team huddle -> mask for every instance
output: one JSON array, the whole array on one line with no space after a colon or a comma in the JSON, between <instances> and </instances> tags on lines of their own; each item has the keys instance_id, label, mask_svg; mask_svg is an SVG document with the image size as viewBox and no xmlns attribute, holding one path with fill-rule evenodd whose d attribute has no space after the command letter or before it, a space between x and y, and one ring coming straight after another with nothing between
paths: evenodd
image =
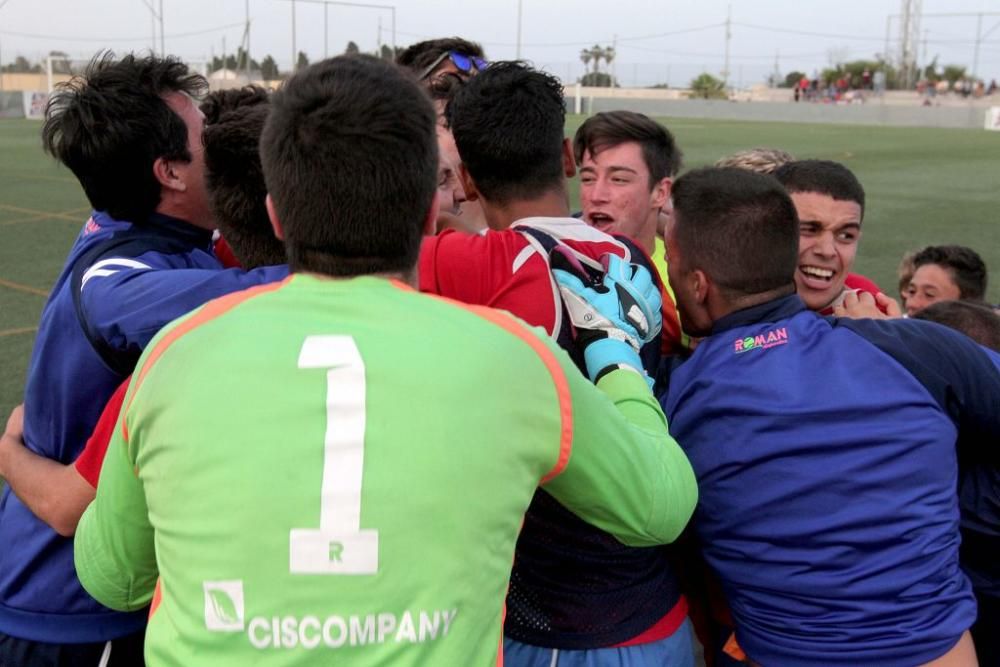
<instances>
[{"instance_id":1,"label":"team huddle","mask_svg":"<svg viewBox=\"0 0 1000 667\"><path fill-rule=\"evenodd\" d=\"M915 254L901 288L906 310L851 268L864 225L865 190L845 165L759 148L680 175L682 154L669 130L642 114L622 110L593 115L568 139L560 81L521 62L488 62L478 44L452 37L414 44L392 64L364 56L339 56L299 70L274 93L256 87L207 93L205 80L171 57L102 54L51 98L42 132L44 148L75 174L93 208L45 305L29 367L24 403L11 414L0 445L0 665L505 665L519 667L754 665L1000 665L1000 317L984 302L985 282L961 268L978 258L946 245ZM579 173L579 214L567 193Z\"/></svg>"}]
</instances>

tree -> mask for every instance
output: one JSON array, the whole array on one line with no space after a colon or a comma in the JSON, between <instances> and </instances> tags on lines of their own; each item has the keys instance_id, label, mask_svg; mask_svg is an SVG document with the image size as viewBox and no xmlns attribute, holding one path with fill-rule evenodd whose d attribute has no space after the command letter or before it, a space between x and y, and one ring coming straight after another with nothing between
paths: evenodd
<instances>
[{"instance_id":1,"label":"tree","mask_svg":"<svg viewBox=\"0 0 1000 667\"><path fill-rule=\"evenodd\" d=\"M43 70L40 64L31 64L24 56L18 55L13 63L3 66L0 70L7 73L39 73Z\"/></svg>"},{"instance_id":2,"label":"tree","mask_svg":"<svg viewBox=\"0 0 1000 667\"><path fill-rule=\"evenodd\" d=\"M305 52L299 51L297 58L297 61L295 65L295 71L299 70L309 66L310 62L308 57Z\"/></svg>"},{"instance_id":3,"label":"tree","mask_svg":"<svg viewBox=\"0 0 1000 667\"><path fill-rule=\"evenodd\" d=\"M780 86L784 88L793 88L797 86L803 77L807 77L805 73L798 71L793 71L787 74Z\"/></svg>"},{"instance_id":4,"label":"tree","mask_svg":"<svg viewBox=\"0 0 1000 667\"><path fill-rule=\"evenodd\" d=\"M580 80L581 85L591 87L617 87L610 74L603 72L587 72Z\"/></svg>"},{"instance_id":5,"label":"tree","mask_svg":"<svg viewBox=\"0 0 1000 667\"><path fill-rule=\"evenodd\" d=\"M356 55L360 53L360 48L353 40L348 42L344 53L348 55Z\"/></svg>"},{"instance_id":6,"label":"tree","mask_svg":"<svg viewBox=\"0 0 1000 667\"><path fill-rule=\"evenodd\" d=\"M264 57L264 58L261 64L261 75L264 80L275 80L281 77L280 76L277 64L274 58L269 54Z\"/></svg>"},{"instance_id":7,"label":"tree","mask_svg":"<svg viewBox=\"0 0 1000 667\"><path fill-rule=\"evenodd\" d=\"M383 44L378 55L382 60L387 61L393 61L394 57L392 49L389 45Z\"/></svg>"},{"instance_id":8,"label":"tree","mask_svg":"<svg viewBox=\"0 0 1000 667\"><path fill-rule=\"evenodd\" d=\"M584 65L586 70L592 58L591 51L590 49L582 49L580 53L580 58Z\"/></svg>"},{"instance_id":9,"label":"tree","mask_svg":"<svg viewBox=\"0 0 1000 667\"><path fill-rule=\"evenodd\" d=\"M943 68L942 78L946 79L950 84L954 84L954 82L962 79L967 78L966 67L952 64L953 65L945 65Z\"/></svg>"},{"instance_id":10,"label":"tree","mask_svg":"<svg viewBox=\"0 0 1000 667\"><path fill-rule=\"evenodd\" d=\"M707 99L727 99L724 82L707 73L702 73L690 82L689 86L692 98Z\"/></svg>"}]
</instances>

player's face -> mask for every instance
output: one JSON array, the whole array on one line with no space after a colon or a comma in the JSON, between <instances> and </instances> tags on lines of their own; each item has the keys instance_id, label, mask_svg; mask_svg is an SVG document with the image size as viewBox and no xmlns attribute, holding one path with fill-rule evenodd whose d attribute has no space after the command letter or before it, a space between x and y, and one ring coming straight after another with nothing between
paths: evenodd
<instances>
[{"instance_id":1,"label":"player's face","mask_svg":"<svg viewBox=\"0 0 1000 667\"><path fill-rule=\"evenodd\" d=\"M438 185L441 212L457 215L461 213L461 204L466 201L465 193L458 173L459 169L460 159L452 133L439 124L437 130L439 152Z\"/></svg>"},{"instance_id":2,"label":"player's face","mask_svg":"<svg viewBox=\"0 0 1000 667\"><path fill-rule=\"evenodd\" d=\"M795 280L798 294L810 309L820 311L836 300L844 290L844 281L852 267L861 233L861 205L852 201L836 200L827 195L813 192L791 193L800 222L799 260L795 275Z\"/></svg>"},{"instance_id":3,"label":"player's face","mask_svg":"<svg viewBox=\"0 0 1000 667\"><path fill-rule=\"evenodd\" d=\"M691 273L684 260L675 234L677 219L676 210L667 223L664 236L668 275L669 280L674 293L678 313L685 333L694 337L704 336L710 334L712 322L706 310L698 301L691 278Z\"/></svg>"},{"instance_id":4,"label":"player's face","mask_svg":"<svg viewBox=\"0 0 1000 667\"><path fill-rule=\"evenodd\" d=\"M172 92L164 97L167 104L184 122L187 128L188 150L191 156L190 162L186 163L179 161L172 163L185 185L185 219L192 224L208 229L214 229L215 225L209 209L205 180L204 151L202 136L204 125L204 115L187 93Z\"/></svg>"},{"instance_id":5,"label":"player's face","mask_svg":"<svg viewBox=\"0 0 1000 667\"><path fill-rule=\"evenodd\" d=\"M906 291L905 307L907 314L911 316L930 305L940 301L961 299L961 292L949 270L937 264L925 264L916 269Z\"/></svg>"},{"instance_id":6,"label":"player's face","mask_svg":"<svg viewBox=\"0 0 1000 667\"><path fill-rule=\"evenodd\" d=\"M636 142L626 142L600 151L595 155L585 151L580 167L580 193L583 218L587 223L604 232L624 235L640 241L650 239L654 236L659 210L666 204L669 194L670 180L666 179L651 186L649 170L643 158L640 144Z\"/></svg>"}]
</instances>

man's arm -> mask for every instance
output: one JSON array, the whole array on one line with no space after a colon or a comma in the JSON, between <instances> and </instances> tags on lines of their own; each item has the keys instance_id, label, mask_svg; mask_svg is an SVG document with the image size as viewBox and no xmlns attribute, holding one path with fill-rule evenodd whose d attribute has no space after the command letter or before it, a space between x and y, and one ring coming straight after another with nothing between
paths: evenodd
<instances>
[{"instance_id":1,"label":"man's arm","mask_svg":"<svg viewBox=\"0 0 1000 667\"><path fill-rule=\"evenodd\" d=\"M585 285L578 277L559 269L555 273L584 354L588 375L596 381L597 389L577 373L565 355L559 355L572 400L573 438L569 460L562 473L546 483L544 488L577 515L632 546L645 546L671 542L680 534L692 514L697 501L697 488L691 464L667 431L666 419L652 393L637 352L640 340L649 340L659 332L659 291L647 271L608 256L600 285Z\"/></svg>"},{"instance_id":2,"label":"man's arm","mask_svg":"<svg viewBox=\"0 0 1000 667\"><path fill-rule=\"evenodd\" d=\"M20 425L23 406L18 406L10 416L6 430L0 440L0 477L4 478L18 498L39 518L61 535L69 537L74 534L79 517L94 497L94 490L79 474L73 465L65 465L34 453L24 445Z\"/></svg>"},{"instance_id":3,"label":"man's arm","mask_svg":"<svg viewBox=\"0 0 1000 667\"><path fill-rule=\"evenodd\" d=\"M152 598L158 574L155 556L154 532L149 520L143 488L136 469L134 455L123 435L122 422L127 416L122 411L104 461L96 497L81 517L74 542L74 559L78 577L88 593L107 607L122 611L138 610L148 605Z\"/></svg>"},{"instance_id":4,"label":"man's arm","mask_svg":"<svg viewBox=\"0 0 1000 667\"><path fill-rule=\"evenodd\" d=\"M542 486L574 513L631 546L649 546L671 542L679 536L693 513L697 500L697 484L690 463L667 429L666 420L642 375L628 370L615 370L604 375L595 387L586 381L567 360L564 366L572 397L574 435L569 461L562 473Z\"/></svg>"},{"instance_id":5,"label":"man's arm","mask_svg":"<svg viewBox=\"0 0 1000 667\"><path fill-rule=\"evenodd\" d=\"M287 267L264 267L248 271L236 269L196 269L161 267L144 268L143 256L131 261L137 266L106 265L100 270L92 270L84 273L80 299L90 334L106 342L113 350L130 352L137 358L155 334L169 322L215 298L262 284L279 281L288 276Z\"/></svg>"}]
</instances>

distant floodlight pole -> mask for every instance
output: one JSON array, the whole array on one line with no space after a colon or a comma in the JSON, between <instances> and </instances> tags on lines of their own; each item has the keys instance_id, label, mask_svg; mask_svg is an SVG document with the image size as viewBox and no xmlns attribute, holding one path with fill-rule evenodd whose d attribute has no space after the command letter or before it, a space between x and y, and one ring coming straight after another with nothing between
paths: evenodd
<instances>
[{"instance_id":1,"label":"distant floodlight pole","mask_svg":"<svg viewBox=\"0 0 1000 667\"><path fill-rule=\"evenodd\" d=\"M290 72L294 73L297 68L298 57L296 45L296 23L295 4L295 0L291 0L291 22L292 34L291 32L292 40L292 58Z\"/></svg>"},{"instance_id":2,"label":"distant floodlight pole","mask_svg":"<svg viewBox=\"0 0 1000 667\"><path fill-rule=\"evenodd\" d=\"M522 33L522 18L523 0L518 0L517 13L516 51L515 60L521 60Z\"/></svg>"},{"instance_id":3,"label":"distant floodlight pole","mask_svg":"<svg viewBox=\"0 0 1000 667\"><path fill-rule=\"evenodd\" d=\"M166 57L165 45L164 22L163 0L160 0L159 5L160 38L160 45L161 57Z\"/></svg>"},{"instance_id":4,"label":"distant floodlight pole","mask_svg":"<svg viewBox=\"0 0 1000 667\"><path fill-rule=\"evenodd\" d=\"M325 13L327 5L332 5L390 10L391 14L391 21L393 57L395 59L396 47L396 6L394 5L363 3L350 2L335 0L298 0L302 2L309 2L315 4L323 4ZM292 25L293 52L295 52L295 24L294 5L297 0L290 0L293 8ZM326 35L326 14L324 14L324 35ZM297 52L296 52L294 62L297 62ZM326 36L325 38L325 49L326 51Z\"/></svg>"}]
</instances>

